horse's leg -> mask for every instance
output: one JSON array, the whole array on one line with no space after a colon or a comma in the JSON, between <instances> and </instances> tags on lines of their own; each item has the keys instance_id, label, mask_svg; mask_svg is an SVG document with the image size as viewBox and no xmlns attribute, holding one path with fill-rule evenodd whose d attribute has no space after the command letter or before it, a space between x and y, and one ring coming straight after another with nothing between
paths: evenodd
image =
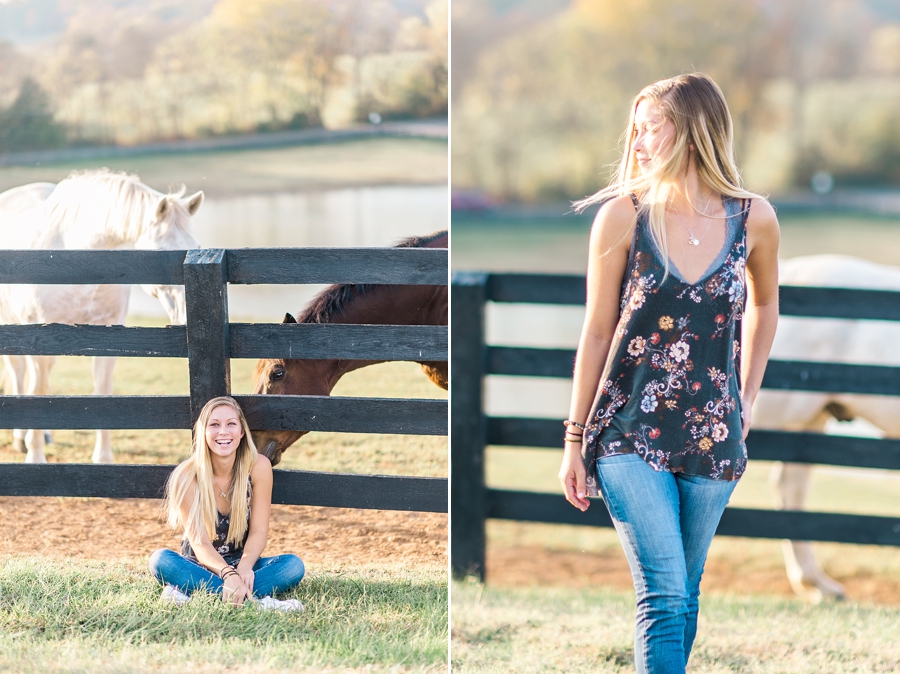
<instances>
[{"instance_id":1,"label":"horse's leg","mask_svg":"<svg viewBox=\"0 0 900 674\"><path fill-rule=\"evenodd\" d=\"M113 392L113 373L116 362L116 357L93 357L93 364L94 388L93 395L110 396ZM93 463L112 463L114 459L111 446L111 433L109 429L97 430L96 442L92 458Z\"/></svg>"},{"instance_id":2,"label":"horse's leg","mask_svg":"<svg viewBox=\"0 0 900 674\"><path fill-rule=\"evenodd\" d=\"M9 388L6 392L7 395L21 396L25 390L26 364L26 357L22 356L4 356L4 361L6 369L6 375ZM13 429L13 449L22 453L26 453L25 438L26 431L23 429Z\"/></svg>"},{"instance_id":3,"label":"horse's leg","mask_svg":"<svg viewBox=\"0 0 900 674\"><path fill-rule=\"evenodd\" d=\"M825 573L818 561L811 543L807 541L783 540L782 545L788 579L795 593L808 598L816 604L824 598L845 599L845 591L843 586ZM774 462L769 479L775 490L775 503L777 508L789 510L804 510L808 495L812 468L810 464ZM824 409L805 430L811 432L822 432L829 415Z\"/></svg>"},{"instance_id":4,"label":"horse's leg","mask_svg":"<svg viewBox=\"0 0 900 674\"><path fill-rule=\"evenodd\" d=\"M51 391L49 380L50 373L56 360L56 356L27 356L28 381L27 394L32 395L50 395ZM27 451L25 463L46 463L46 458L44 452L45 440L44 431L39 429L29 429L25 435L25 443Z\"/></svg>"},{"instance_id":5,"label":"horse's leg","mask_svg":"<svg viewBox=\"0 0 900 674\"><path fill-rule=\"evenodd\" d=\"M50 372L55 364L56 360L56 356L41 356L35 358L41 358L45 359L41 367L42 371L46 371L46 376L36 382L37 386L35 391L35 395L51 395L51 389L49 381ZM45 445L53 442L51 430L45 429L42 431Z\"/></svg>"}]
</instances>

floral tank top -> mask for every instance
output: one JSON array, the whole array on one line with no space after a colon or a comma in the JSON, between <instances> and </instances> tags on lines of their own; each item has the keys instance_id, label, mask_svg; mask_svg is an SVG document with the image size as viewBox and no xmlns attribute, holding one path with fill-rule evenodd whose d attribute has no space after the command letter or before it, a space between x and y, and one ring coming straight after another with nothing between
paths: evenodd
<instances>
[{"instance_id":1,"label":"floral tank top","mask_svg":"<svg viewBox=\"0 0 900 674\"><path fill-rule=\"evenodd\" d=\"M234 545L227 542L228 531L230 526L230 514L224 514L217 510L216 515L216 537L211 542L216 551L229 563L235 563L240 560L243 553L243 547L247 540L249 533L250 509L248 502L247 516L248 527L239 545ZM181 555L190 560L199 563L193 550L186 536L182 539L181 550ZM248 480L248 499L252 494L252 480Z\"/></svg>"},{"instance_id":2,"label":"floral tank top","mask_svg":"<svg viewBox=\"0 0 900 674\"><path fill-rule=\"evenodd\" d=\"M746 221L750 203L726 197L723 202L728 216L725 243L719 255L699 281L691 285L679 277L677 269L670 263L668 276L663 283L665 262L651 235L646 214L639 214L621 294L620 316L585 432L582 453L587 473L587 494L599 496L596 460L611 455L637 453L655 469L730 481L739 479L746 467L747 453L742 433L739 373L740 325L745 297Z\"/></svg>"}]
</instances>

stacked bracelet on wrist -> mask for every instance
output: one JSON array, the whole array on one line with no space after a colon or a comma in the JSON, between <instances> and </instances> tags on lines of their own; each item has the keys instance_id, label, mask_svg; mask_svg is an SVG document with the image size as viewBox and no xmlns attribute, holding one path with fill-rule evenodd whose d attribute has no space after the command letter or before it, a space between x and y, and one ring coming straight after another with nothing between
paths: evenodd
<instances>
[{"instance_id":1,"label":"stacked bracelet on wrist","mask_svg":"<svg viewBox=\"0 0 900 674\"><path fill-rule=\"evenodd\" d=\"M222 568L219 573L220 578L224 581L229 575L238 573L234 567L234 566L229 564Z\"/></svg>"},{"instance_id":2,"label":"stacked bracelet on wrist","mask_svg":"<svg viewBox=\"0 0 900 674\"><path fill-rule=\"evenodd\" d=\"M583 439L583 433L585 429L584 425L581 424L572 420L565 420L563 423L566 428L564 436L564 442L568 442L581 443ZM580 429L582 433L578 433L569 429L573 427Z\"/></svg>"}]
</instances>

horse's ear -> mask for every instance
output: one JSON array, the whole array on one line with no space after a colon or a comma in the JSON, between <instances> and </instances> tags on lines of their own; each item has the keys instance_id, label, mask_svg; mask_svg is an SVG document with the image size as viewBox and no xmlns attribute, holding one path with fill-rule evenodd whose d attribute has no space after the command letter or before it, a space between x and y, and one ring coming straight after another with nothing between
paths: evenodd
<instances>
[{"instance_id":1,"label":"horse's ear","mask_svg":"<svg viewBox=\"0 0 900 674\"><path fill-rule=\"evenodd\" d=\"M168 201L168 197L162 197L159 202L156 208L156 218L157 222L165 218L170 209L170 205Z\"/></svg>"},{"instance_id":2,"label":"horse's ear","mask_svg":"<svg viewBox=\"0 0 900 674\"><path fill-rule=\"evenodd\" d=\"M199 191L187 199L186 208L191 216L195 215L201 206L204 200L204 195L203 191Z\"/></svg>"},{"instance_id":3,"label":"horse's ear","mask_svg":"<svg viewBox=\"0 0 900 674\"><path fill-rule=\"evenodd\" d=\"M298 323L295 319L290 313L286 313L282 322L283 323L285 324L290 323Z\"/></svg>"}]
</instances>

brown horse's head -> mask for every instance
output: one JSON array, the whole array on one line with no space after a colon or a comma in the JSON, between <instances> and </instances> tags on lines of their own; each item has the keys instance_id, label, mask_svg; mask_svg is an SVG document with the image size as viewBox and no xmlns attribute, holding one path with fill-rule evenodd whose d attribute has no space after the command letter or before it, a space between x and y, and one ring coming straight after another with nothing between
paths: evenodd
<instances>
[{"instance_id":1,"label":"brown horse's head","mask_svg":"<svg viewBox=\"0 0 900 674\"><path fill-rule=\"evenodd\" d=\"M415 325L447 325L448 306L447 286L372 285L337 284L324 289L299 316L299 323L329 323ZM254 394L305 395L328 395L344 373L379 361L341 360L261 359L256 366L254 376ZM308 431L260 430L252 433L256 447L276 465L286 449ZM428 237L419 237L403 241L398 247L447 248L447 234L444 230ZM448 385L447 361L420 363L430 379L445 390ZM298 323L287 313L283 323Z\"/></svg>"},{"instance_id":2,"label":"brown horse's head","mask_svg":"<svg viewBox=\"0 0 900 674\"><path fill-rule=\"evenodd\" d=\"M262 359L257 362L254 373L254 393L259 394L288 395L329 395L333 386L331 369L328 365L330 361L271 359ZM253 439L259 452L267 456L273 465L277 465L280 461L284 450L309 431L288 430L264 430L252 432ZM286 314L283 323L297 323L290 314Z\"/></svg>"}]
</instances>

